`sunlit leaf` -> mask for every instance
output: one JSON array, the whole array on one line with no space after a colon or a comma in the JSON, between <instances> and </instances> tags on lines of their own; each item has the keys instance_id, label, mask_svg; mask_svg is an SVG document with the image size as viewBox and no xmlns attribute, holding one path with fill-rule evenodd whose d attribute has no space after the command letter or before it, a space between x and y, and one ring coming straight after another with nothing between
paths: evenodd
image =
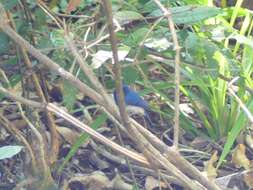
<instances>
[{"instance_id":1,"label":"sunlit leaf","mask_svg":"<svg viewBox=\"0 0 253 190\"><path fill-rule=\"evenodd\" d=\"M218 155L217 157L218 152L216 150L212 155L210 159L204 163L204 167L205 165L204 169L206 176L207 174L208 179L212 180L216 178L218 174L217 175L217 170L214 166L214 165L217 161L218 159Z\"/></svg>"},{"instance_id":2,"label":"sunlit leaf","mask_svg":"<svg viewBox=\"0 0 253 190\"><path fill-rule=\"evenodd\" d=\"M144 18L140 13L132 11L119 11L114 14L114 18L121 24L126 24L133 21L137 20L144 19Z\"/></svg>"},{"instance_id":3,"label":"sunlit leaf","mask_svg":"<svg viewBox=\"0 0 253 190\"><path fill-rule=\"evenodd\" d=\"M244 144L238 144L234 151L232 155L232 162L235 166L236 168L240 168L242 167L247 170L248 169L249 169L251 164L249 159L247 158L246 153L246 148Z\"/></svg>"},{"instance_id":4,"label":"sunlit leaf","mask_svg":"<svg viewBox=\"0 0 253 190\"><path fill-rule=\"evenodd\" d=\"M253 40L248 38L245 36L244 35L236 34L237 35L233 35L228 38L237 40L238 43L247 45L251 47L252 49L253 47Z\"/></svg>"},{"instance_id":5,"label":"sunlit leaf","mask_svg":"<svg viewBox=\"0 0 253 190\"><path fill-rule=\"evenodd\" d=\"M98 52L93 55L91 67L95 69L97 69L98 68L108 60L113 58L113 56L111 51L99 50ZM130 48L126 46L119 48L118 53L118 57L119 61L120 61L124 60L129 52Z\"/></svg>"},{"instance_id":6,"label":"sunlit leaf","mask_svg":"<svg viewBox=\"0 0 253 190\"><path fill-rule=\"evenodd\" d=\"M0 147L0 160L7 159L5 158L10 158L14 156L20 152L22 150L23 146L2 146L4 147Z\"/></svg>"},{"instance_id":7,"label":"sunlit leaf","mask_svg":"<svg viewBox=\"0 0 253 190\"><path fill-rule=\"evenodd\" d=\"M56 46L64 46L65 44L64 33L65 35L64 30L58 29L56 29L51 32L50 33L50 39L53 45ZM70 32L69 34L71 38L74 36L73 33Z\"/></svg>"},{"instance_id":8,"label":"sunlit leaf","mask_svg":"<svg viewBox=\"0 0 253 190\"><path fill-rule=\"evenodd\" d=\"M144 45L149 48L153 49L159 52L164 51L169 48L172 47L173 43L168 41L166 38L162 38L158 39L154 38L149 38L145 41Z\"/></svg>"}]
</instances>

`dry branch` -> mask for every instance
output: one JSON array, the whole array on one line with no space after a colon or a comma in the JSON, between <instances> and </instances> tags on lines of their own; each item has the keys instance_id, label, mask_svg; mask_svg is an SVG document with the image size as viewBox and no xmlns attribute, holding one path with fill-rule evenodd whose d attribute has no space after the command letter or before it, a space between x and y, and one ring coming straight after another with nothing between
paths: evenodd
<instances>
[{"instance_id":1,"label":"dry branch","mask_svg":"<svg viewBox=\"0 0 253 190\"><path fill-rule=\"evenodd\" d=\"M174 44L174 48L176 53L175 58L175 97L174 104L175 108L174 123L174 131L173 146L176 148L178 148L179 135L179 116L180 112L179 108L180 100L180 88L179 90L180 82L180 47L178 41L174 24L171 11L163 6L159 0L154 0L154 1L162 11L167 19L168 21L168 27L172 35L172 39Z\"/></svg>"},{"instance_id":2,"label":"dry branch","mask_svg":"<svg viewBox=\"0 0 253 190\"><path fill-rule=\"evenodd\" d=\"M220 190L214 183L210 182L192 165L173 149L172 149L167 146L161 141L156 139L152 141L150 138L152 136L149 131L145 129L134 121L133 119L129 119L129 127L125 126L129 133L132 140L137 144L139 148L147 158L142 157L143 161L146 162L146 160L151 161L146 163L148 163L158 170L164 168L166 173L170 173L182 181L182 184L190 189L205 189L205 188L191 179L190 179L186 174L197 180L208 189L213 190ZM49 58L41 53L41 52L32 46L19 35L12 29L8 25L4 16L4 10L2 6L0 6L0 28L16 43L20 46L24 48L32 55L51 70L57 73L62 77L77 87L80 91L88 96L92 99L98 104L102 106L113 116L118 120L120 120L120 116L117 109L115 110L116 105L113 102L113 105L108 105L103 96L102 96L68 72L63 69ZM187 170L190 166L195 169L196 176L193 175ZM48 103L47 108L53 111L52 107L55 105ZM42 106L35 103L25 100L26 103L31 103L38 107ZM156 147L163 147L164 152ZM13 98L15 98L10 92L8 95ZM174 161L173 160L177 162L173 165L170 161ZM67 118L73 120L68 114ZM63 115L62 111L59 116ZM184 166L180 166L181 163ZM25 99L19 98L21 100ZM126 123L128 124L128 120ZM181 168L182 170L178 169Z\"/></svg>"}]
</instances>

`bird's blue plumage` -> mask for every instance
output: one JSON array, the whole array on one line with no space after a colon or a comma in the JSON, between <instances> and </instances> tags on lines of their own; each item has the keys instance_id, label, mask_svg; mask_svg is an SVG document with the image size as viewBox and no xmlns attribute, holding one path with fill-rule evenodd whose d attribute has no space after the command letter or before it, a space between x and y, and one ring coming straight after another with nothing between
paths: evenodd
<instances>
[{"instance_id":1,"label":"bird's blue plumage","mask_svg":"<svg viewBox=\"0 0 253 190\"><path fill-rule=\"evenodd\" d=\"M140 107L144 109L145 113L144 117L146 118L150 125L152 125L152 123L149 116L148 115L147 111L150 110L149 107L148 103L135 91L128 86L127 85L123 85L123 90L125 98L125 101L126 105L130 105ZM119 99L117 95L116 90L115 90L113 94L115 102L118 104Z\"/></svg>"},{"instance_id":2,"label":"bird's blue plumage","mask_svg":"<svg viewBox=\"0 0 253 190\"><path fill-rule=\"evenodd\" d=\"M141 98L139 94L133 90L128 86L127 85L123 85L123 90L125 98L125 101L126 105L131 105L143 108L144 110L148 110L149 109L148 104L145 100ZM119 99L117 95L116 96L116 92L115 90L113 94L114 96L115 101L118 105L118 99Z\"/></svg>"}]
</instances>

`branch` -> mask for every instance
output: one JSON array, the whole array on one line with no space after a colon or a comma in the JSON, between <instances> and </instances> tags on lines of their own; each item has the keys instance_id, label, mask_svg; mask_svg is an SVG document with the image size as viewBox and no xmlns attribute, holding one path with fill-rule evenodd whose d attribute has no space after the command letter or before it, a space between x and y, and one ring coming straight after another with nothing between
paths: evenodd
<instances>
[{"instance_id":1,"label":"branch","mask_svg":"<svg viewBox=\"0 0 253 190\"><path fill-rule=\"evenodd\" d=\"M145 129L132 119L128 120L132 123L129 123L129 129L127 124L125 127L130 134L130 138L138 145L139 150L141 150L148 159L136 153L134 154L130 151L126 149L117 150L124 154L125 152L126 156L131 156L131 158L136 160L137 157L139 162L154 168L157 169L165 169L167 173L171 173L177 178L181 180L183 185L189 188L189 189L202 190L204 187L197 183L183 173L190 173L183 170L181 171L177 168L186 168L187 164L192 166L195 170L199 172L196 168L187 161L178 163L177 160L185 159L179 154L174 154L176 153L156 137L155 141L150 140L152 139L147 140L146 136L150 136L150 132ZM47 66L50 70L55 72L75 86L83 93L87 95L97 103L107 109L110 114L114 116L117 120L121 120L117 109L114 111L115 104L112 106L104 102L104 98L99 94L68 72L51 60L51 59L44 55L38 50L32 46L19 35L9 27L6 21L3 8L0 3L0 28L15 42L20 46L25 49L43 64ZM71 122L75 123L74 126L80 125L79 127L86 131L88 133L94 138L111 147L110 141L103 136L94 136L98 134L93 131L89 131L90 128L71 116L65 114L66 112L56 109L53 104L48 104L45 108L64 118ZM198 176L194 177L199 181L206 187L211 190L218 190L219 188L212 183L208 182L207 178L204 179ZM165 147L166 152L162 151L156 147L161 145ZM115 148L123 148L122 147L113 142L112 143L116 144ZM174 160L175 165L173 165L171 160ZM178 165L184 163L183 167ZM169 152L175 153L171 155L170 156ZM143 131L141 133L139 128ZM179 158L175 157L178 156Z\"/></svg>"},{"instance_id":2,"label":"branch","mask_svg":"<svg viewBox=\"0 0 253 190\"><path fill-rule=\"evenodd\" d=\"M180 111L179 107L180 101L180 88L179 90L180 84L180 48L177 37L176 32L172 18L172 14L169 9L167 9L163 6L159 0L154 0L154 1L163 12L168 21L169 28L171 32L174 45L175 53L176 51L175 60L175 98L174 102L175 106L174 125L174 133L173 146L176 148L178 148L179 133L179 117Z\"/></svg>"},{"instance_id":3,"label":"branch","mask_svg":"<svg viewBox=\"0 0 253 190\"><path fill-rule=\"evenodd\" d=\"M15 94L7 90L1 86L0 87L0 92L6 96L12 99L13 100L18 101L16 102L21 102L21 103L35 108L39 108L42 109L46 107L41 103L35 101L29 100L25 98L19 96L13 95Z\"/></svg>"},{"instance_id":4,"label":"branch","mask_svg":"<svg viewBox=\"0 0 253 190\"><path fill-rule=\"evenodd\" d=\"M59 151L59 136L57 132L55 122L53 117L50 112L46 111L46 117L48 124L52 141L51 142L50 147L50 151L49 155L50 159L49 158L50 163L52 163L56 162ZM40 85L39 79L35 72L32 72L31 77L35 87L37 94L42 101L42 102L46 103L47 101L47 100ZM22 54L24 61L25 66L29 69L32 69L32 64L26 50L22 48L19 48ZM8 12L7 11L7 15L10 21L10 24L12 28L16 31L16 28L15 23L12 18L10 13Z\"/></svg>"},{"instance_id":5,"label":"branch","mask_svg":"<svg viewBox=\"0 0 253 190\"><path fill-rule=\"evenodd\" d=\"M137 144L139 148L144 154L148 159L148 160L153 162L152 166L157 167L161 166L165 168L166 168L166 170L171 172L175 176L181 179L182 179L184 185L190 188L197 189L203 189L192 181L165 158L157 149L153 147L141 133L132 125L131 126L130 120L125 108L125 103L123 91L122 87L121 72L121 66L118 59L117 44L116 36L114 31L113 28L113 23L111 3L107 0L103 0L104 5L107 16L108 27L110 34L110 39L113 55L115 76L116 90L119 97L119 104L120 114L123 121L123 123L129 132L131 136L133 141Z\"/></svg>"},{"instance_id":6,"label":"branch","mask_svg":"<svg viewBox=\"0 0 253 190\"><path fill-rule=\"evenodd\" d=\"M25 98L15 95L9 91L4 88L0 86L0 92L4 94L5 96L26 105L37 108L43 108L48 110L48 111L52 112L60 117L61 117L68 121L78 128L92 136L92 138L93 138L105 144L113 149L118 152L138 162L147 166L151 165L150 164L146 159L146 158L139 154L122 147L114 142L108 139L90 127L86 125L66 112L62 109L51 103L48 103L47 105L33 101L25 99Z\"/></svg>"}]
</instances>

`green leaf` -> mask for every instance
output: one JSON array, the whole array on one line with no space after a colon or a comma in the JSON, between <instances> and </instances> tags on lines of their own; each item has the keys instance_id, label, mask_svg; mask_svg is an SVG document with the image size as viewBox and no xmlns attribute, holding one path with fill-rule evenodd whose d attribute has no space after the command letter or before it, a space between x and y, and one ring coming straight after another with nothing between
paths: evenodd
<instances>
[{"instance_id":1,"label":"green leaf","mask_svg":"<svg viewBox=\"0 0 253 190\"><path fill-rule=\"evenodd\" d=\"M22 150L23 146L4 146L0 148L0 160L7 159L5 158L10 158L17 154Z\"/></svg>"},{"instance_id":2,"label":"green leaf","mask_svg":"<svg viewBox=\"0 0 253 190\"><path fill-rule=\"evenodd\" d=\"M226 143L225 142L224 148L218 162L217 167L218 168L224 160L229 153L236 139L240 133L243 128L246 127L248 119L245 113L242 111L239 116L231 131L229 132ZM253 111L253 99L251 99L251 100L247 105L248 109L249 107L251 112Z\"/></svg>"},{"instance_id":3,"label":"green leaf","mask_svg":"<svg viewBox=\"0 0 253 190\"><path fill-rule=\"evenodd\" d=\"M127 67L122 69L122 73L124 80L125 83L128 84L134 83L139 77L139 75L137 71L132 67Z\"/></svg>"},{"instance_id":4,"label":"green leaf","mask_svg":"<svg viewBox=\"0 0 253 190\"><path fill-rule=\"evenodd\" d=\"M139 45L139 44L144 38L147 33L148 33L149 29L147 28L141 27L143 28L139 28L136 30L127 35L125 35L123 39L122 38L124 44L130 46L134 47L135 46Z\"/></svg>"},{"instance_id":5,"label":"green leaf","mask_svg":"<svg viewBox=\"0 0 253 190\"><path fill-rule=\"evenodd\" d=\"M9 42L9 38L5 33L1 32L0 33L0 55L6 53L9 49L10 45Z\"/></svg>"},{"instance_id":6,"label":"green leaf","mask_svg":"<svg viewBox=\"0 0 253 190\"><path fill-rule=\"evenodd\" d=\"M157 5L156 4L153 0L151 0L147 2L142 6L142 13L149 13L158 9ZM169 3L172 1L164 0L159 1L165 6L169 6Z\"/></svg>"},{"instance_id":7,"label":"green leaf","mask_svg":"<svg viewBox=\"0 0 253 190\"><path fill-rule=\"evenodd\" d=\"M145 41L144 46L157 51L160 52L164 51L173 46L173 43L168 41L166 38L149 38Z\"/></svg>"},{"instance_id":8,"label":"green leaf","mask_svg":"<svg viewBox=\"0 0 253 190\"><path fill-rule=\"evenodd\" d=\"M174 23L179 24L191 24L196 23L209 18L216 16L221 13L222 13L222 10L218 8L213 7L201 6L182 6L180 7L174 7L170 9L172 14L172 16ZM157 9L150 14L150 16L163 16L163 14L160 9Z\"/></svg>"},{"instance_id":9,"label":"green leaf","mask_svg":"<svg viewBox=\"0 0 253 190\"><path fill-rule=\"evenodd\" d=\"M41 9L39 8L35 10L34 15L36 20L35 25L39 30L41 28L47 26L46 19L47 21L47 18L46 13Z\"/></svg>"},{"instance_id":10,"label":"green leaf","mask_svg":"<svg viewBox=\"0 0 253 190\"><path fill-rule=\"evenodd\" d=\"M204 38L199 37L199 36L193 33L189 33L189 35L186 39L185 42L186 50L187 48L189 54L193 57L195 62L198 62L198 64L202 63L206 70L207 68L208 70L208 75L209 75L213 78L217 78L218 74L219 74L218 69L219 71L218 62L213 57L215 52L216 52L220 49L216 46L217 45L213 43Z\"/></svg>"},{"instance_id":11,"label":"green leaf","mask_svg":"<svg viewBox=\"0 0 253 190\"><path fill-rule=\"evenodd\" d=\"M50 34L50 39L52 43L56 46L63 46L65 45L64 34L64 30L56 29L57 30L53 30Z\"/></svg>"},{"instance_id":12,"label":"green leaf","mask_svg":"<svg viewBox=\"0 0 253 190\"><path fill-rule=\"evenodd\" d=\"M65 33L64 30L58 29L53 30L50 34L50 39L53 45L56 46L64 46L66 44L65 41L64 37ZM74 34L70 32L69 35L73 40Z\"/></svg>"},{"instance_id":13,"label":"green leaf","mask_svg":"<svg viewBox=\"0 0 253 190\"><path fill-rule=\"evenodd\" d=\"M137 20L144 19L144 18L140 13L132 11L119 11L114 14L114 18L121 24L126 24L135 20Z\"/></svg>"},{"instance_id":14,"label":"green leaf","mask_svg":"<svg viewBox=\"0 0 253 190\"><path fill-rule=\"evenodd\" d=\"M11 76L9 80L12 87L14 87L21 81L22 77L20 74L16 74L12 76Z\"/></svg>"},{"instance_id":15,"label":"green leaf","mask_svg":"<svg viewBox=\"0 0 253 190\"><path fill-rule=\"evenodd\" d=\"M78 92L78 89L73 85L67 81L65 79L63 86L63 104L65 105L68 110L72 110L74 104L76 100L76 96Z\"/></svg>"},{"instance_id":16,"label":"green leaf","mask_svg":"<svg viewBox=\"0 0 253 190\"><path fill-rule=\"evenodd\" d=\"M189 53L194 57L195 61L203 60L202 59L204 54L204 44L202 42L201 38L199 37L194 33L189 33L189 34L185 41L185 46L188 52Z\"/></svg>"},{"instance_id":17,"label":"green leaf","mask_svg":"<svg viewBox=\"0 0 253 190\"><path fill-rule=\"evenodd\" d=\"M6 10L9 10L15 7L19 2L19 0L0 0L0 2L4 7Z\"/></svg>"},{"instance_id":18,"label":"green leaf","mask_svg":"<svg viewBox=\"0 0 253 190\"><path fill-rule=\"evenodd\" d=\"M40 38L39 38L37 42L37 48L42 49L44 49L43 53L45 54L49 54L47 53L51 52L50 49L51 48L56 44L53 44L51 40L48 40L48 36L44 36ZM45 50L48 48L50 50Z\"/></svg>"},{"instance_id":19,"label":"green leaf","mask_svg":"<svg viewBox=\"0 0 253 190\"><path fill-rule=\"evenodd\" d=\"M89 139L90 136L86 133L82 133L78 139L76 141L71 148L71 149L67 155L63 162L60 166L57 172L60 173L64 167L74 155L77 151L80 146ZM103 113L98 116L97 117L95 121L90 125L91 128L95 130L97 129L105 123L107 119L107 115L104 113Z\"/></svg>"}]
</instances>

